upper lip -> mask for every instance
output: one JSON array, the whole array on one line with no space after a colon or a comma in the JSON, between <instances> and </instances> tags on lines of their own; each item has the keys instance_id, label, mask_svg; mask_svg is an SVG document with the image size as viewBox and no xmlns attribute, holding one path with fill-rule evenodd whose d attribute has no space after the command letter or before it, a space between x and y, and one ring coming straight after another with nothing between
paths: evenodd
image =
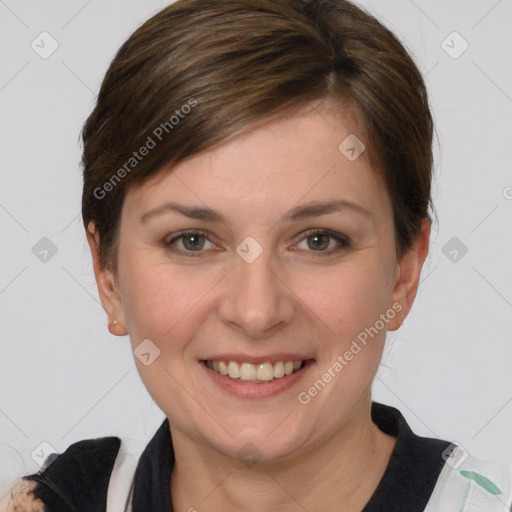
<instances>
[{"instance_id":1,"label":"upper lip","mask_svg":"<svg viewBox=\"0 0 512 512\"><path fill-rule=\"evenodd\" d=\"M281 353L265 355L253 355L237 353L224 353L206 357L202 360L221 361L228 361L245 362L254 364L268 362L274 363L278 361L305 361L313 358L309 355L302 355L294 353Z\"/></svg>"}]
</instances>

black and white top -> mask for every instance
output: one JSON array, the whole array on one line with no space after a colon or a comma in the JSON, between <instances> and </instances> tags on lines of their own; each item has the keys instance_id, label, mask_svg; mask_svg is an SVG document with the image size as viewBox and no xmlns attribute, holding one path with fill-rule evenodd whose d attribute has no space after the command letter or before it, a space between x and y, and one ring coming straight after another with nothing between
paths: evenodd
<instances>
[{"instance_id":1,"label":"black and white top","mask_svg":"<svg viewBox=\"0 0 512 512\"><path fill-rule=\"evenodd\" d=\"M172 512L170 485L171 471L174 464L174 454L168 419L165 419L149 443L144 445L122 441L117 437L107 437L80 441L70 445L64 453L48 457L44 468L36 474L28 475L23 479L38 482L33 495L45 504L45 512L83 512L87 511L110 512ZM377 488L362 512L507 512L511 511L512 495L511 475L505 468L473 458L460 447L447 441L416 436L410 428L401 413L395 408L374 402L372 406L372 420L384 432L397 438L389 463Z\"/></svg>"}]
</instances>

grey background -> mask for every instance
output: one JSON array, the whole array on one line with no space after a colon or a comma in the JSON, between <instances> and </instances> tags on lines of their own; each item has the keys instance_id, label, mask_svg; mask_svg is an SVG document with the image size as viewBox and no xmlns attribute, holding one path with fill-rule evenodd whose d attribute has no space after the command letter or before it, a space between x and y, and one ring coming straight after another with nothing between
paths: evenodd
<instances>
[{"instance_id":1,"label":"grey background","mask_svg":"<svg viewBox=\"0 0 512 512\"><path fill-rule=\"evenodd\" d=\"M0 223L2 238L0 277L0 500L18 476L39 470L38 457L53 450L62 451L76 440L111 435L147 442L164 418L140 382L127 339L110 336L98 297L79 213L81 190L79 130L90 111L109 62L120 45L140 23L169 2L155 0L145 1L0 0L1 65L0 70ZM388 345L374 387L374 399L398 407L418 434L458 441L470 454L509 465L512 458L512 379L511 374L512 262L512 69L510 65L512 6L511 0L448 1L366 0L362 3L402 39L426 76L437 126L435 201L440 221L434 228L430 251L414 308L399 332L388 335ZM30 46L34 40L40 52L49 51L53 42L41 33L46 30L59 46L46 60Z\"/></svg>"}]
</instances>

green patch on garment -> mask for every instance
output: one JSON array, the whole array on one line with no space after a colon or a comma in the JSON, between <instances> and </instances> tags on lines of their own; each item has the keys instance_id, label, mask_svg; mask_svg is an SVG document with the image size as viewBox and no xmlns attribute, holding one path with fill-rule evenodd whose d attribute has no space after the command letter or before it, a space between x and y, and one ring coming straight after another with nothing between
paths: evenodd
<instances>
[{"instance_id":1,"label":"green patch on garment","mask_svg":"<svg viewBox=\"0 0 512 512\"><path fill-rule=\"evenodd\" d=\"M484 489L488 492L493 495L498 495L502 492L495 484L485 477L475 472L471 471L460 471L460 474L464 477L469 479L475 482Z\"/></svg>"}]
</instances>

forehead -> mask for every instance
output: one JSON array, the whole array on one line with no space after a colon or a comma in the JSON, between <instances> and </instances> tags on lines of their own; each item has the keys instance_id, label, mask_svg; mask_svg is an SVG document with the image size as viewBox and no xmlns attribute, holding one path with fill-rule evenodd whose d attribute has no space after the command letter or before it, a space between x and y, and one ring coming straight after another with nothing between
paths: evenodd
<instances>
[{"instance_id":1,"label":"forehead","mask_svg":"<svg viewBox=\"0 0 512 512\"><path fill-rule=\"evenodd\" d=\"M389 198L380 176L370 166L366 150L354 158L363 148L365 135L354 113L346 108L335 108L330 102L323 102L295 112L291 115L270 121L233 138L218 147L195 156L174 166L164 166L161 171L128 192L124 205L140 215L160 204L176 199L196 205L209 206L230 215L241 216L244 212L271 220L272 214L279 215L298 203L319 200L343 199L354 202L383 216L389 207Z\"/></svg>"}]
</instances>

